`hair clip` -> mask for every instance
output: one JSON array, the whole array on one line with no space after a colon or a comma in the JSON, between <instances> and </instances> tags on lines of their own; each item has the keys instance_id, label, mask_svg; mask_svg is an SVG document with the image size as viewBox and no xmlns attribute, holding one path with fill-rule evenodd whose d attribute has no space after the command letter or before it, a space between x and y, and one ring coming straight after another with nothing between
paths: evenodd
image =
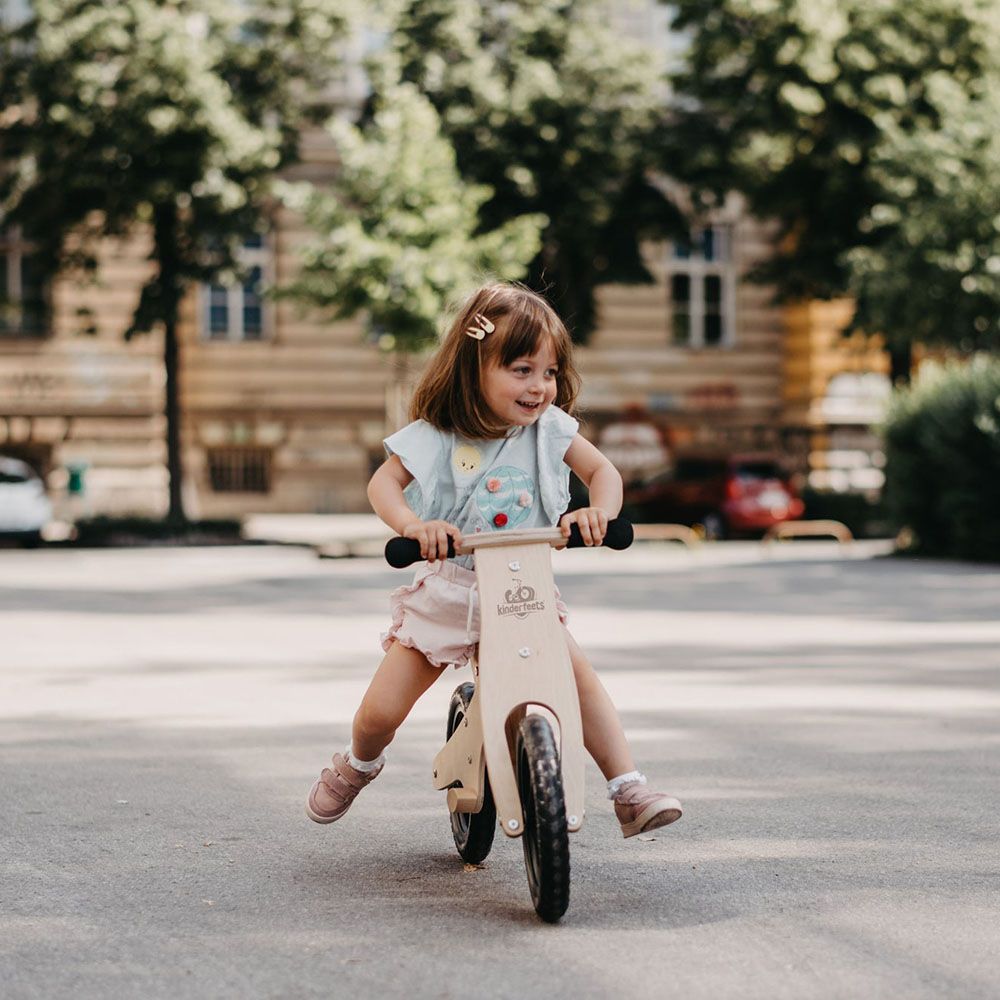
<instances>
[{"instance_id":1,"label":"hair clip","mask_svg":"<svg viewBox=\"0 0 1000 1000\"><path fill-rule=\"evenodd\" d=\"M477 313L473 318L475 323L480 324L477 326L472 326L465 331L467 335L481 341L488 334L494 332L495 328L494 324L481 314Z\"/></svg>"}]
</instances>

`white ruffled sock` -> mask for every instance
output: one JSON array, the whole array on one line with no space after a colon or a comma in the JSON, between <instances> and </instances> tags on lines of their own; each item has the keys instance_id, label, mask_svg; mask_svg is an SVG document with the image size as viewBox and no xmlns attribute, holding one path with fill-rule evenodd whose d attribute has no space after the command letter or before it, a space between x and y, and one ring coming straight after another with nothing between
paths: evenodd
<instances>
[{"instance_id":1,"label":"white ruffled sock","mask_svg":"<svg viewBox=\"0 0 1000 1000\"><path fill-rule=\"evenodd\" d=\"M356 770L363 773L369 773L375 770L384 763L385 758L383 753L376 760L370 761L365 761L358 758L353 754L352 747L353 746L349 745L345 750L345 758L347 763Z\"/></svg>"},{"instance_id":2,"label":"white ruffled sock","mask_svg":"<svg viewBox=\"0 0 1000 1000\"><path fill-rule=\"evenodd\" d=\"M608 799L614 799L623 786L630 783L637 782L641 784L646 784L647 780L645 775L638 771L631 771L607 781Z\"/></svg>"}]
</instances>

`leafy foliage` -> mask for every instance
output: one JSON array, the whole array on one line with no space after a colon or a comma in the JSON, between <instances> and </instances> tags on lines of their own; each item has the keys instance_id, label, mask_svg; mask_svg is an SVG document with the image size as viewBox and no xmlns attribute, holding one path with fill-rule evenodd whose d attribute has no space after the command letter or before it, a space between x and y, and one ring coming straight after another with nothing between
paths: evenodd
<instances>
[{"instance_id":1,"label":"leafy foliage","mask_svg":"<svg viewBox=\"0 0 1000 1000\"><path fill-rule=\"evenodd\" d=\"M859 299L858 327L887 334L891 342L946 341L969 347L996 344L1000 299L986 276L995 266L996 146L987 123L995 120L1000 8L991 0L727 0L707 6L697 0L677 0L674 27L692 40L686 67L674 77L677 111L666 154L678 174L695 187L704 205L731 188L743 192L753 213L781 222L776 254L756 276L776 283L783 297L829 297L851 292Z\"/></svg>"},{"instance_id":2,"label":"leafy foliage","mask_svg":"<svg viewBox=\"0 0 1000 1000\"><path fill-rule=\"evenodd\" d=\"M1000 108L994 92L974 102L956 82L942 79L936 82L939 107L950 107L936 131L911 134L889 127L871 161L871 171L883 189L882 197L859 223L871 240L844 255L857 305L854 326L871 333L883 333L891 343L915 341L927 344L949 344L964 351L1000 348L1000 172L1000 137L996 129Z\"/></svg>"},{"instance_id":3,"label":"leafy foliage","mask_svg":"<svg viewBox=\"0 0 1000 1000\"><path fill-rule=\"evenodd\" d=\"M886 503L897 525L911 529L918 553L982 560L1000 560L1000 359L980 354L969 364L923 365L913 388L896 391L886 423L887 464Z\"/></svg>"},{"instance_id":4,"label":"leafy foliage","mask_svg":"<svg viewBox=\"0 0 1000 1000\"><path fill-rule=\"evenodd\" d=\"M475 183L488 185L492 193L479 209L482 228L490 231L519 216L543 213L550 219L529 273L531 285L547 290L580 340L596 326L595 287L606 282L644 282L652 280L640 255L641 240L683 228L679 214L650 177L655 160L653 139L663 119L662 87L651 51L626 39L608 23L605 6L597 0L514 0L503 5L480 0L396 0L394 26L387 45L372 61L377 99L384 79L392 86L397 77L418 87L440 113L443 131L455 147L460 175Z\"/></svg>"},{"instance_id":5,"label":"leafy foliage","mask_svg":"<svg viewBox=\"0 0 1000 1000\"><path fill-rule=\"evenodd\" d=\"M510 219L492 230L476 233L479 209L492 193L488 186L466 183L458 174L453 147L440 133L440 120L432 105L411 84L385 89L373 117L364 129L337 118L330 125L341 162L332 191L315 189L308 185L286 185L283 190L290 205L302 211L321 238L304 249L300 277L286 292L331 311L335 318L345 318L363 311L384 347L404 351L415 351L436 340L438 324L450 301L488 276L508 280L523 277L531 259L537 254L546 217L537 213Z\"/></svg>"},{"instance_id":6,"label":"leafy foliage","mask_svg":"<svg viewBox=\"0 0 1000 1000\"><path fill-rule=\"evenodd\" d=\"M152 224L157 272L143 290L132 330L147 330L171 316L185 280L206 280L235 264L235 253L243 237L258 226L267 195L266 179L295 155L302 83L315 80L318 64L328 64L344 23L337 4L300 0L280 5L230 0L125 0L109 5L96 0L34 0L34 19L0 37L0 99L7 110L0 122L0 209L7 224L24 224L50 270L70 265L96 270L96 239L129 231L137 221Z\"/></svg>"},{"instance_id":7,"label":"leafy foliage","mask_svg":"<svg viewBox=\"0 0 1000 1000\"><path fill-rule=\"evenodd\" d=\"M347 6L334 0L286 0L280 5L256 0L33 0L33 17L18 28L0 31L0 215L6 224L21 224L36 245L38 261L47 273L74 267L96 272L98 239L131 232L137 223L146 223L152 235L152 275L142 288L127 336L159 326L164 330L168 466L170 473L170 520L184 521L181 479L176 322L180 300L189 281L208 281L235 267L239 244L260 225L268 204L268 181L277 170L294 159L305 100L336 65Z\"/></svg>"}]
</instances>

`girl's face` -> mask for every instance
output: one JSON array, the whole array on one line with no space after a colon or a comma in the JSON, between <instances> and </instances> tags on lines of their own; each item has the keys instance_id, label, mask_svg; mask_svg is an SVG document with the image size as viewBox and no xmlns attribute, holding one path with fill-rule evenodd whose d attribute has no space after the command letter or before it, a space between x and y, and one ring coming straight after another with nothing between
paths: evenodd
<instances>
[{"instance_id":1,"label":"girl's face","mask_svg":"<svg viewBox=\"0 0 1000 1000\"><path fill-rule=\"evenodd\" d=\"M482 388L485 400L493 413L502 421L513 426L529 426L538 420L541 414L556 399L558 370L555 351L551 343L545 342L533 356L516 358L510 365L488 364L482 372Z\"/></svg>"}]
</instances>

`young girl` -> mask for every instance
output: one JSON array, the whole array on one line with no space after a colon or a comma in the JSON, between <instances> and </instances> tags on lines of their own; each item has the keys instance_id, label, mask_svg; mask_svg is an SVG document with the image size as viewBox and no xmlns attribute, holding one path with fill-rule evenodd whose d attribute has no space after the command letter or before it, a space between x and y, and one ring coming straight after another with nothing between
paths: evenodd
<instances>
[{"instance_id":1,"label":"young girl","mask_svg":"<svg viewBox=\"0 0 1000 1000\"><path fill-rule=\"evenodd\" d=\"M419 383L411 407L412 423L383 442L389 457L371 479L367 493L375 513L398 534L419 541L423 563L412 583L392 593L392 625L381 638L385 654L354 718L351 743L314 784L307 799L307 815L318 824L340 820L361 789L376 778L385 764L383 752L416 702L450 663L458 667L468 662L478 640L478 604L472 556L446 559L449 536L459 545L465 533L560 525L567 537L574 522L587 545L601 544L608 522L622 507L622 479L611 463L577 431L578 423L571 415L581 382L571 358L571 340L562 322L543 298L518 284L490 284L469 298ZM578 688L585 746L603 773L625 838L673 822L682 816L680 803L673 797L650 790L635 765L616 710L585 654L566 630L565 634ZM570 468L589 488L591 506L566 513ZM560 599L559 616L565 626L568 611ZM473 606L473 627L467 631L469 601Z\"/></svg>"}]
</instances>

